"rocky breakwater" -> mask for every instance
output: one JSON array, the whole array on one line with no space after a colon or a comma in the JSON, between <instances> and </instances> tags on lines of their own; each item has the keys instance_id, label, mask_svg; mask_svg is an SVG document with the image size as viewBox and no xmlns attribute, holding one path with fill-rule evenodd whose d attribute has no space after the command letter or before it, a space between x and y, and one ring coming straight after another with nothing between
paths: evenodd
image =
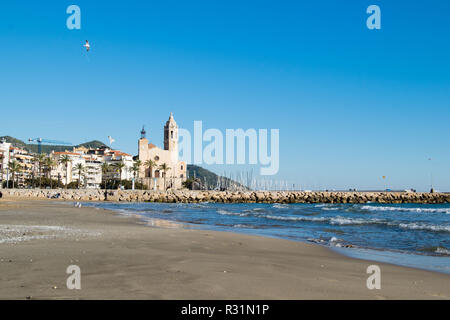
<instances>
[{"instance_id":1,"label":"rocky breakwater","mask_svg":"<svg viewBox=\"0 0 450 320\"><path fill-rule=\"evenodd\" d=\"M187 203L194 202L211 202L234 203L244 202L249 203L363 203L371 202L384 203L422 203L435 204L450 203L450 193L418 193L396 192L327 192L279 191L199 191L181 190L164 192L160 191L138 190L113 190L85 189L76 190L54 189L1 189L4 199L56 199L70 201L95 201L154 202L166 202L170 203L181 202Z\"/></svg>"}]
</instances>

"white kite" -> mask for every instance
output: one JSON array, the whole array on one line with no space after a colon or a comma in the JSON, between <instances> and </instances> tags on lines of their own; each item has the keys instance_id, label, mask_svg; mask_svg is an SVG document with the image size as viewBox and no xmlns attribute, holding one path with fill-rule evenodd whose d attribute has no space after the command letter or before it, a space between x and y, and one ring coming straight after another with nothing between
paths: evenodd
<instances>
[{"instance_id":1,"label":"white kite","mask_svg":"<svg viewBox=\"0 0 450 320\"><path fill-rule=\"evenodd\" d=\"M86 40L86 43L82 46L86 47L87 53L90 49L90 45L88 40Z\"/></svg>"}]
</instances>

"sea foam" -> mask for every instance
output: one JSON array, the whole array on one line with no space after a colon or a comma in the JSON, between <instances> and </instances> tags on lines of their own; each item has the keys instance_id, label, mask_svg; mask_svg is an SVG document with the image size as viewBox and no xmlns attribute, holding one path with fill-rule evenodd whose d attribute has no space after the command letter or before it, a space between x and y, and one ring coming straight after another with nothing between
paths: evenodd
<instances>
[{"instance_id":1,"label":"sea foam","mask_svg":"<svg viewBox=\"0 0 450 320\"><path fill-rule=\"evenodd\" d=\"M360 208L364 210L377 211L395 211L406 212L427 213L443 213L450 214L450 209L448 208L412 208L404 207L382 206L377 206L365 205Z\"/></svg>"}]
</instances>

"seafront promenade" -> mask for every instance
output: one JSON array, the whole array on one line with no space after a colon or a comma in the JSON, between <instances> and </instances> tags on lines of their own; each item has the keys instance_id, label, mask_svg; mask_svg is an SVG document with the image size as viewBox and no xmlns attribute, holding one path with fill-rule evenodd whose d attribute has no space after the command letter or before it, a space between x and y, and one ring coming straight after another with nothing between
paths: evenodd
<instances>
[{"instance_id":1,"label":"seafront promenade","mask_svg":"<svg viewBox=\"0 0 450 320\"><path fill-rule=\"evenodd\" d=\"M424 193L402 192L329 192L315 191L311 192L301 191L202 191L179 190L175 191L123 190L113 190L85 189L2 189L3 199L56 199L72 201L103 201L146 202L166 202L170 203L181 202L193 202L252 203L363 203L371 202L384 203L426 203L431 204L450 203L450 193Z\"/></svg>"}]
</instances>

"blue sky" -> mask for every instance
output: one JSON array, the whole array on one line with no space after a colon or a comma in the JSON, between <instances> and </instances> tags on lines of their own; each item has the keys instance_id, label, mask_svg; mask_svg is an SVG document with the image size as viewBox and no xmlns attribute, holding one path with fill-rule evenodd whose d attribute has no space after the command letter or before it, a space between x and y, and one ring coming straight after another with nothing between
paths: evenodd
<instances>
[{"instance_id":1,"label":"blue sky","mask_svg":"<svg viewBox=\"0 0 450 320\"><path fill-rule=\"evenodd\" d=\"M1 135L10 135L18 138L41 137L79 143L94 139L106 141L109 134L116 139L116 147L133 154L137 154L137 141L142 124L146 124L149 140L162 146L162 128L171 110L180 126L192 130L194 120L202 120L204 128L275 128L280 130L280 172L271 179L288 181L304 188L377 188L382 187L428 189L432 170L436 189L450 191L450 58L450 2L446 1L189 1L75 1L35 1L31 3L2 3L0 10L0 81ZM382 30L368 30L366 9L371 3L381 7ZM66 9L71 3L81 7L81 30L68 30ZM248 170L239 166L214 167L215 172ZM82 47L85 39L90 39L92 49L87 56Z\"/></svg>"}]
</instances>

